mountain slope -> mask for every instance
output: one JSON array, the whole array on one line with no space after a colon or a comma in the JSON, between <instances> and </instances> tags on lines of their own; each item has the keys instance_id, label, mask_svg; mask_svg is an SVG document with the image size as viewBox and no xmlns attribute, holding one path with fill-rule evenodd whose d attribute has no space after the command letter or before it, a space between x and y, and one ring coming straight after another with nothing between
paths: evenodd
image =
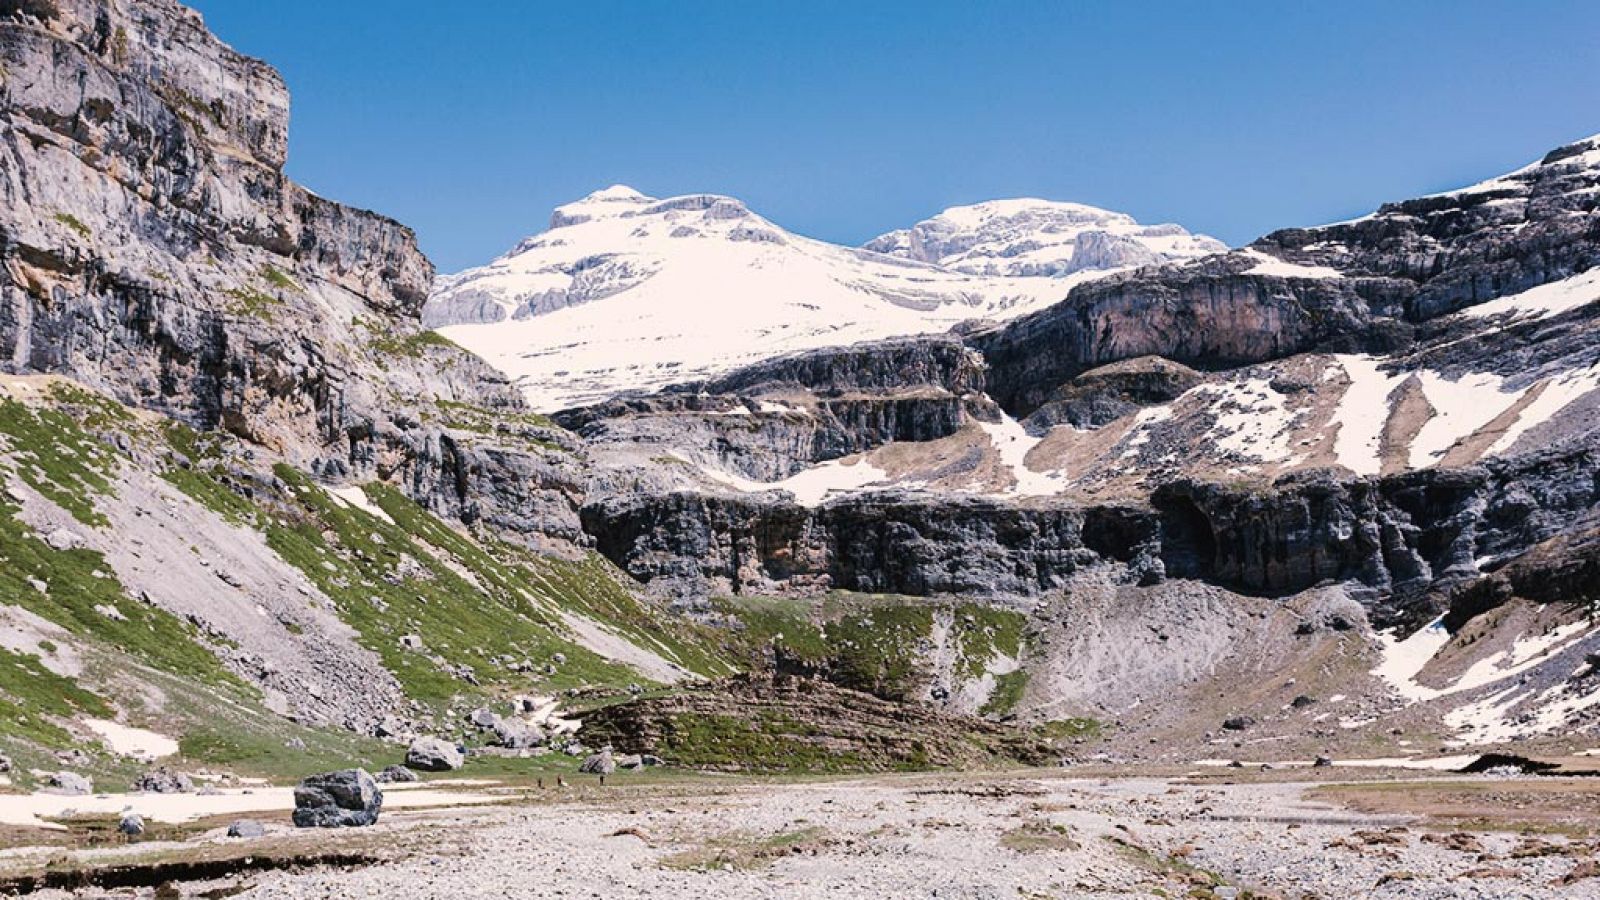
<instances>
[{"instance_id":1,"label":"mountain slope","mask_svg":"<svg viewBox=\"0 0 1600 900\"><path fill-rule=\"evenodd\" d=\"M1031 199L1011 199L954 207L906 229L890 232L863 245L866 250L934 264L973 275L1032 276L1063 276L1083 271L1154 265L1224 252L1228 249L1221 241L1190 233L1177 224L1140 225L1131 216L1081 204Z\"/></svg>"},{"instance_id":2,"label":"mountain slope","mask_svg":"<svg viewBox=\"0 0 1600 900\"><path fill-rule=\"evenodd\" d=\"M1086 245L1075 266L1037 266L1038 271L978 273L829 244L788 233L727 196L697 195L658 200L617 185L555 210L550 228L488 266L439 279L423 319L514 378L536 408L550 409L603 400L615 394L708 376L781 353L879 338L944 331L965 320L1008 318L1054 301L1076 282L1118 269L1185 256L1217 245L1168 231L1141 237L1137 253L1108 245L1096 254ZM1019 246L1034 234L1045 242L1044 256L1071 251L1074 236L1091 223L1103 235L1139 232L1130 218L1097 210L1062 232L1071 211L1092 208L1025 202L1048 213L1036 221L1013 215L1006 235Z\"/></svg>"}]
</instances>

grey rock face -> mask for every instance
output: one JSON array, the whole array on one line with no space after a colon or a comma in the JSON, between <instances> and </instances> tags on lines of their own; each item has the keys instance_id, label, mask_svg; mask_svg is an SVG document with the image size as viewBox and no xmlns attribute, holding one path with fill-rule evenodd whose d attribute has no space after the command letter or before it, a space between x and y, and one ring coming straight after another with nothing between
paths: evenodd
<instances>
[{"instance_id":1,"label":"grey rock face","mask_svg":"<svg viewBox=\"0 0 1600 900\"><path fill-rule=\"evenodd\" d=\"M294 791L295 805L292 820L295 826L324 828L369 826L376 823L382 806L382 793L371 775L362 769L349 769L307 777Z\"/></svg>"},{"instance_id":2,"label":"grey rock face","mask_svg":"<svg viewBox=\"0 0 1600 900\"><path fill-rule=\"evenodd\" d=\"M1187 366L1157 357L1141 357L1091 369L1055 389L1043 405L1027 418L1025 424L1031 431L1042 432L1056 425L1065 424L1082 429L1101 427L1142 407L1171 401L1203 381L1203 375Z\"/></svg>"},{"instance_id":3,"label":"grey rock face","mask_svg":"<svg viewBox=\"0 0 1600 900\"><path fill-rule=\"evenodd\" d=\"M1600 263L1600 242L1593 237L1600 217L1600 168L1593 155L1600 142L1592 139L1553 150L1538 165L1463 191L1386 205L1372 216L1337 225L1274 232L1242 251L1182 266L1148 270L1076 287L1065 302L972 338L990 366L987 391L1004 407L1018 414L1031 413L1058 386L1093 366L1146 354L1211 367L1262 361L1309 349L1379 350L1406 345L1416 326L1460 309L1580 273ZM1263 256L1299 266L1328 266L1344 277L1320 278L1254 272Z\"/></svg>"},{"instance_id":4,"label":"grey rock face","mask_svg":"<svg viewBox=\"0 0 1600 900\"><path fill-rule=\"evenodd\" d=\"M203 429L222 428L320 475L389 478L433 510L527 533L579 535L566 464L528 452L520 442L437 425L439 401L495 410L519 409L521 395L474 358L442 342L421 340L417 317L434 273L409 230L391 220L324 200L283 177L288 117L288 91L271 67L238 54L207 33L198 15L170 0L59 0L41 18L15 8L0 10L0 67L31 75L0 84L0 155L0 365L8 370L58 372L102 389L130 404L165 412Z\"/></svg>"},{"instance_id":5,"label":"grey rock face","mask_svg":"<svg viewBox=\"0 0 1600 900\"><path fill-rule=\"evenodd\" d=\"M440 739L431 737L423 737L413 741L408 749L405 761L405 767L422 771L447 771L460 768L464 763L463 753L456 746Z\"/></svg>"}]
</instances>

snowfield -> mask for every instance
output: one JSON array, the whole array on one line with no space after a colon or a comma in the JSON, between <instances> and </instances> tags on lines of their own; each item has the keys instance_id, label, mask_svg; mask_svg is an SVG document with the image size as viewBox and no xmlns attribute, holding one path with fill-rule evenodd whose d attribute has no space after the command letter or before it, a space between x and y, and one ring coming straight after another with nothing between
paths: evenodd
<instances>
[{"instance_id":1,"label":"snowfield","mask_svg":"<svg viewBox=\"0 0 1600 900\"><path fill-rule=\"evenodd\" d=\"M1170 226L1156 226L1135 254L1102 248L1068 275L1068 265L1034 267L1036 274L980 273L819 241L789 233L727 196L695 195L658 200L618 185L556 209L549 228L489 265L440 279L425 309L424 321L517 380L536 409L548 411L707 376L786 353L898 336L943 332L966 320L1010 318L1058 302L1078 283L1138 265L1222 251L1223 245ZM1074 232L1050 231L1048 252L1070 258L1082 234L1142 230L1130 218L1090 207L1008 200L1006 209L1071 206L1080 223ZM1037 228L1057 228L1056 219L1022 217Z\"/></svg>"}]
</instances>

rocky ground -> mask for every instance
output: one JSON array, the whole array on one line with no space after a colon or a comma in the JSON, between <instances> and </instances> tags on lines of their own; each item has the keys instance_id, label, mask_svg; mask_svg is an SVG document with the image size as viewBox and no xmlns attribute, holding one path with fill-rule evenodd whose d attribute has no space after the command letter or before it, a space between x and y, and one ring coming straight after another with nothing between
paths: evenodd
<instances>
[{"instance_id":1,"label":"rocky ground","mask_svg":"<svg viewBox=\"0 0 1600 900\"><path fill-rule=\"evenodd\" d=\"M759 783L705 780L533 790L512 806L389 815L374 828L326 832L316 851L387 849L379 863L259 872L162 887L154 896L235 896L255 898L412 897L1043 897L1600 897L1592 824L1600 790L1581 780L1452 776L1450 782L1370 780L1337 785L1269 781L1276 773L1232 772L1227 776L1087 778L1074 773L1038 770L1015 774L894 776L852 781ZM107 896L107 892L48 891L40 896ZM109 895L151 895L154 886Z\"/></svg>"}]
</instances>

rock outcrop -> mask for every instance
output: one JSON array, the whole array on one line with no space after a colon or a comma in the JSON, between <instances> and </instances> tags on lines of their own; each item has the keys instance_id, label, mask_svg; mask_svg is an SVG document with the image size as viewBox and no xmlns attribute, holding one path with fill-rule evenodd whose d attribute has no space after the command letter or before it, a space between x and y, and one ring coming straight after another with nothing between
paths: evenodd
<instances>
[{"instance_id":1,"label":"rock outcrop","mask_svg":"<svg viewBox=\"0 0 1600 900\"><path fill-rule=\"evenodd\" d=\"M699 685L672 697L640 699L586 713L580 734L587 741L614 745L620 752L658 755L672 765L723 771L873 771L953 767L1020 762L1037 765L1052 759L1047 744L1008 726L977 719L942 714L929 707L888 701L816 680L782 677L740 677Z\"/></svg>"},{"instance_id":2,"label":"rock outcrop","mask_svg":"<svg viewBox=\"0 0 1600 900\"><path fill-rule=\"evenodd\" d=\"M515 413L522 401L504 379L458 348L422 332L417 320L434 273L410 230L384 217L325 200L285 178L289 94L272 67L237 53L208 33L198 15L170 0L120 4L97 0L62 0L0 8L0 180L0 362L11 371L53 371L93 385L132 405L158 410L203 429L221 428L328 478L375 477L400 483L431 508L517 530L578 536L565 461L449 425L456 406Z\"/></svg>"}]
</instances>

